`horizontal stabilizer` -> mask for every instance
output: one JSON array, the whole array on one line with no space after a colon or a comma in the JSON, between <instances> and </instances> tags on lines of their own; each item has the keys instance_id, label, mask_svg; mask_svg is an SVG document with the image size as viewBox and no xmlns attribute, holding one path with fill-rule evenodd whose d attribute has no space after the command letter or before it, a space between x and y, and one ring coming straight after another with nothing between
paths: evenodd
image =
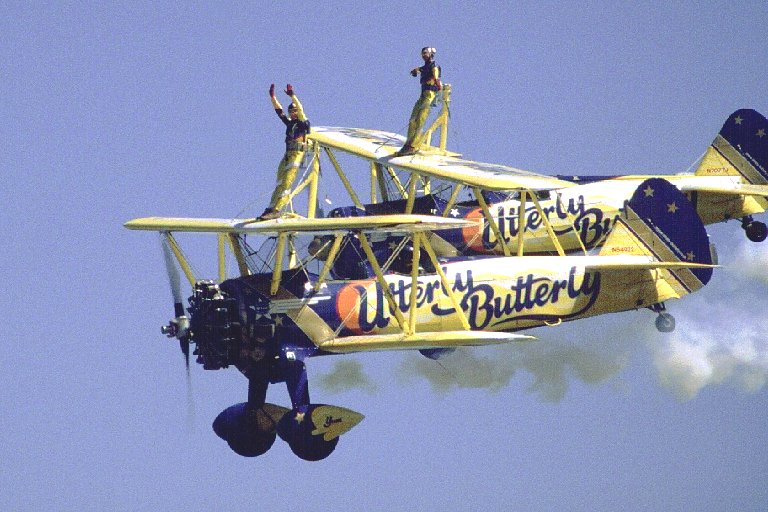
<instances>
[{"instance_id":1,"label":"horizontal stabilizer","mask_svg":"<svg viewBox=\"0 0 768 512\"><path fill-rule=\"evenodd\" d=\"M282 218L264 221L257 221L253 219L219 219L151 217L134 219L123 224L126 228L134 230L211 233L238 233L272 235L282 233L330 234L354 231L381 231L389 233L406 233L447 229L478 228L478 220L455 219L426 215L400 214L374 216L331 218Z\"/></svg>"},{"instance_id":2,"label":"horizontal stabilizer","mask_svg":"<svg viewBox=\"0 0 768 512\"><path fill-rule=\"evenodd\" d=\"M537 339L532 336L512 333L479 331L447 331L443 332L420 332L409 335L402 333L392 334L339 337L320 343L318 347L329 352L342 353L364 351L415 349L448 348L462 346L477 346L499 344L511 342L530 341Z\"/></svg>"},{"instance_id":3,"label":"horizontal stabilizer","mask_svg":"<svg viewBox=\"0 0 768 512\"><path fill-rule=\"evenodd\" d=\"M585 265L585 269L590 270L625 269L645 269L649 270L654 269L710 269L718 267L720 265L698 263L683 261L659 261L649 256L643 256L627 255L625 256L601 256L597 259L593 259Z\"/></svg>"},{"instance_id":4,"label":"horizontal stabilizer","mask_svg":"<svg viewBox=\"0 0 768 512\"><path fill-rule=\"evenodd\" d=\"M739 184L735 184L728 186L711 186L699 184L681 185L680 190L684 192L698 192L713 193L727 195L750 196L757 196L768 197L768 185Z\"/></svg>"}]
</instances>

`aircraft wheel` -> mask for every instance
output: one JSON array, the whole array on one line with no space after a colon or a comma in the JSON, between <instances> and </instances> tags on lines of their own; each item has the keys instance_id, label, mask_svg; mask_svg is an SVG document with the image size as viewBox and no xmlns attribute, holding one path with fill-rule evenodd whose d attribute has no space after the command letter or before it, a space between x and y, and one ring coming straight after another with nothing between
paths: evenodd
<instances>
[{"instance_id":1,"label":"aircraft wheel","mask_svg":"<svg viewBox=\"0 0 768 512\"><path fill-rule=\"evenodd\" d=\"M322 435L313 435L314 426L310 418L311 410L305 407L285 414L279 423L277 429L280 436L289 446L295 455L306 461L318 461L326 458L334 451L339 440L338 436L330 441L325 441Z\"/></svg>"},{"instance_id":2,"label":"aircraft wheel","mask_svg":"<svg viewBox=\"0 0 768 512\"><path fill-rule=\"evenodd\" d=\"M757 221L753 221L748 224L744 228L748 239L753 242L761 242L765 240L768 236L768 228L765 223Z\"/></svg>"},{"instance_id":3,"label":"aircraft wheel","mask_svg":"<svg viewBox=\"0 0 768 512\"><path fill-rule=\"evenodd\" d=\"M324 441L321 436L312 436L311 434L307 436L296 437L289 442L289 446L293 452L300 458L307 461L318 461L326 458L334 451L339 440L338 437L330 441Z\"/></svg>"},{"instance_id":4,"label":"aircraft wheel","mask_svg":"<svg viewBox=\"0 0 768 512\"><path fill-rule=\"evenodd\" d=\"M269 433L251 432L243 433L243 435L234 435L227 440L229 447L236 453L244 457L255 457L264 454L271 448L275 441L277 436L276 432Z\"/></svg>"},{"instance_id":5,"label":"aircraft wheel","mask_svg":"<svg viewBox=\"0 0 768 512\"><path fill-rule=\"evenodd\" d=\"M674 317L670 314L665 312L661 312L656 319L655 324L658 331L666 333L674 331L675 327L675 321Z\"/></svg>"},{"instance_id":6,"label":"aircraft wheel","mask_svg":"<svg viewBox=\"0 0 768 512\"><path fill-rule=\"evenodd\" d=\"M246 457L255 457L263 454L269 450L274 443L277 435L275 428L275 423L263 409L249 409L245 403L240 403L228 408L221 412L213 423L213 430L221 438L226 441L232 450L239 455Z\"/></svg>"}]
</instances>

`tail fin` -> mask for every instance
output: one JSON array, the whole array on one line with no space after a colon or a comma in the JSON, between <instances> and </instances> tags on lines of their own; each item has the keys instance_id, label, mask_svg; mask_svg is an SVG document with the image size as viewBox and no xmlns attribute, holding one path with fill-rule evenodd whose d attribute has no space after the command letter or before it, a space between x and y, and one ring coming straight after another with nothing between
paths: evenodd
<instances>
[{"instance_id":1,"label":"tail fin","mask_svg":"<svg viewBox=\"0 0 768 512\"><path fill-rule=\"evenodd\" d=\"M745 183L762 185L768 183L768 121L763 115L752 109L742 109L731 114L709 147L695 174L701 176L741 176Z\"/></svg>"},{"instance_id":2,"label":"tail fin","mask_svg":"<svg viewBox=\"0 0 768 512\"><path fill-rule=\"evenodd\" d=\"M690 263L712 265L712 254L707 233L701 220L693 206L683 193L666 180L659 178L651 178L641 183L625 206L623 214L619 216L599 255L634 255L650 257L654 262L675 263ZM682 287L681 294L688 293L704 286L712 277L712 267L689 268L680 266L675 266L668 269Z\"/></svg>"}]
</instances>

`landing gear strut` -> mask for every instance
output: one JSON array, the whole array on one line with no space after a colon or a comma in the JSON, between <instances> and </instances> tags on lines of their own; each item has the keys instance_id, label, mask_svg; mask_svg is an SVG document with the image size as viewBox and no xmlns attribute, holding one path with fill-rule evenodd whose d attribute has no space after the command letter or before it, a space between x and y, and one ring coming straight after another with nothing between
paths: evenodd
<instances>
[{"instance_id":1,"label":"landing gear strut","mask_svg":"<svg viewBox=\"0 0 768 512\"><path fill-rule=\"evenodd\" d=\"M649 306L650 310L658 314L654 324L659 332L667 333L675 330L675 320L673 316L667 312L664 303L660 303Z\"/></svg>"},{"instance_id":2,"label":"landing gear strut","mask_svg":"<svg viewBox=\"0 0 768 512\"><path fill-rule=\"evenodd\" d=\"M765 223L753 220L752 216L750 215L742 218L742 227L745 231L747 238L753 242L763 242L768 236L768 228Z\"/></svg>"}]
</instances>

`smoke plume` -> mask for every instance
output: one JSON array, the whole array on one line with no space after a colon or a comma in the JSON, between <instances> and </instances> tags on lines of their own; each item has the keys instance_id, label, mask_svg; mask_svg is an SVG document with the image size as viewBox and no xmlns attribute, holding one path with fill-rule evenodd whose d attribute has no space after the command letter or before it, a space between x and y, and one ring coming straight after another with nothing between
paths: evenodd
<instances>
[{"instance_id":1,"label":"smoke plume","mask_svg":"<svg viewBox=\"0 0 768 512\"><path fill-rule=\"evenodd\" d=\"M377 386L364 372L361 364L357 361L349 359L343 359L336 362L330 373L319 376L318 385L326 391L338 393L355 389L360 389L369 393L375 393L377 390Z\"/></svg>"},{"instance_id":2,"label":"smoke plume","mask_svg":"<svg viewBox=\"0 0 768 512\"><path fill-rule=\"evenodd\" d=\"M661 384L681 400L693 399L705 386L727 384L746 392L756 392L764 387L768 378L768 317L766 313L768 285L768 251L765 247L744 241L737 245L730 263L715 273L714 282L691 300L692 304L678 318L678 326L682 322L685 328L677 330L659 343L649 345Z\"/></svg>"}]
</instances>

